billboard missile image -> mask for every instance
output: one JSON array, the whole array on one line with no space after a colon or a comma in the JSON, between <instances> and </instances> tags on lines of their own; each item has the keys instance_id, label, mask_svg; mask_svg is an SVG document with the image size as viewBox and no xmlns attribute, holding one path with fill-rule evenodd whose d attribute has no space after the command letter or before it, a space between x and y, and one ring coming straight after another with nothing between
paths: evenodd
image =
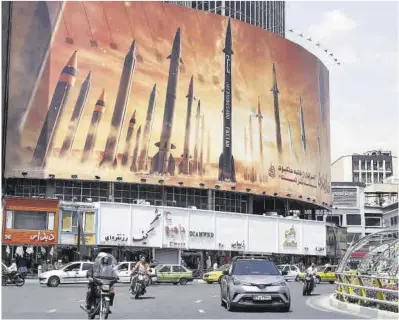
<instances>
[{"instance_id":1,"label":"billboard missile image","mask_svg":"<svg viewBox=\"0 0 399 320\"><path fill-rule=\"evenodd\" d=\"M66 136L63 142L60 154L61 157L69 154L71 150L76 133L76 130L80 120L82 113L87 101L87 98L90 87L91 77L91 73L90 71L86 78L81 87L74 109L68 127L68 131Z\"/></svg>"},{"instance_id":2,"label":"billboard missile image","mask_svg":"<svg viewBox=\"0 0 399 320\"><path fill-rule=\"evenodd\" d=\"M56 133L59 122L64 110L71 92L71 90L75 83L77 72L77 51L75 51L63 69L58 80L46 117L41 130L33 156L32 162L35 166L42 167L44 166L49 152L52 148L53 140Z\"/></svg>"},{"instance_id":3,"label":"billboard missile image","mask_svg":"<svg viewBox=\"0 0 399 320\"><path fill-rule=\"evenodd\" d=\"M134 129L136 122L136 110L134 110L134 112L129 122L129 126L127 132L124 151L122 159L122 166L126 166L128 164L128 160L131 152L131 143L132 137L134 133Z\"/></svg>"},{"instance_id":4,"label":"billboard missile image","mask_svg":"<svg viewBox=\"0 0 399 320\"><path fill-rule=\"evenodd\" d=\"M292 135L291 127L289 121L288 123L288 134L290 150L291 160L295 159L294 158L294 151Z\"/></svg>"},{"instance_id":5,"label":"billboard missile image","mask_svg":"<svg viewBox=\"0 0 399 320\"><path fill-rule=\"evenodd\" d=\"M274 62L273 65L273 85L270 91L273 93L274 107L275 122L276 130L276 141L278 153L280 156L282 152L281 127L280 124L279 100L278 96L279 92L278 88L276 70Z\"/></svg>"},{"instance_id":6,"label":"billboard missile image","mask_svg":"<svg viewBox=\"0 0 399 320\"><path fill-rule=\"evenodd\" d=\"M130 171L135 172L137 172L138 168L137 164L139 148L140 148L141 129L141 125L137 131L135 148L134 149L132 163L130 169Z\"/></svg>"},{"instance_id":7,"label":"billboard missile image","mask_svg":"<svg viewBox=\"0 0 399 320\"><path fill-rule=\"evenodd\" d=\"M111 123L103 157L100 166L107 164L112 164L115 166L117 163L117 154L118 146L123 125L129 100L132 83L132 79L135 71L136 61L136 41L134 40L125 58L117 95Z\"/></svg>"},{"instance_id":8,"label":"billboard missile image","mask_svg":"<svg viewBox=\"0 0 399 320\"><path fill-rule=\"evenodd\" d=\"M93 112L92 117L90 124L88 133L86 139L82 157L81 162L84 162L88 160L91 155L94 148L96 142L96 138L98 127L100 121L105 108L105 91L103 88L103 90L97 101Z\"/></svg>"},{"instance_id":9,"label":"billboard missile image","mask_svg":"<svg viewBox=\"0 0 399 320\"><path fill-rule=\"evenodd\" d=\"M194 150L193 169L193 173L198 173L199 171L199 147L200 127L200 122L201 116L200 112L201 108L201 101L199 100L198 102L196 116L196 120L195 139Z\"/></svg>"},{"instance_id":10,"label":"billboard missile image","mask_svg":"<svg viewBox=\"0 0 399 320\"><path fill-rule=\"evenodd\" d=\"M256 180L256 172L254 166L254 154L253 135L253 128L252 117L250 114L249 119L249 141L250 151L251 167L249 175L249 179L251 182L255 182Z\"/></svg>"},{"instance_id":11,"label":"billboard missile image","mask_svg":"<svg viewBox=\"0 0 399 320\"><path fill-rule=\"evenodd\" d=\"M187 106L186 125L184 145L184 148L182 156L182 160L179 165L179 173L186 174L192 174L192 164L190 161L190 152L189 154L190 149L191 127L191 122L192 104L194 99L193 86L193 76L191 76L188 93L186 97L187 99Z\"/></svg>"},{"instance_id":12,"label":"billboard missile image","mask_svg":"<svg viewBox=\"0 0 399 320\"><path fill-rule=\"evenodd\" d=\"M153 123L154 114L156 103L156 91L157 87L155 83L150 95L146 118L144 127L142 143L141 144L141 150L140 155L138 161L138 171L148 171L148 154L149 144L151 136L151 132Z\"/></svg>"},{"instance_id":13,"label":"billboard missile image","mask_svg":"<svg viewBox=\"0 0 399 320\"><path fill-rule=\"evenodd\" d=\"M301 138L302 148L305 153L307 148L306 139L306 134L305 127L303 110L302 101L302 97L300 97L299 102L299 118L300 122Z\"/></svg>"},{"instance_id":14,"label":"billboard missile image","mask_svg":"<svg viewBox=\"0 0 399 320\"><path fill-rule=\"evenodd\" d=\"M260 97L258 97L258 105L257 109L256 116L258 119L259 142L260 165L260 171L259 176L260 182L265 182L267 179L267 175L265 175L264 168L264 160L263 141L263 128L262 123L263 115L261 111L260 101Z\"/></svg>"},{"instance_id":15,"label":"billboard missile image","mask_svg":"<svg viewBox=\"0 0 399 320\"><path fill-rule=\"evenodd\" d=\"M211 138L210 131L208 128L207 135L207 166L209 167L211 163Z\"/></svg>"},{"instance_id":16,"label":"billboard missile image","mask_svg":"<svg viewBox=\"0 0 399 320\"><path fill-rule=\"evenodd\" d=\"M246 163L244 175L244 178L247 182L249 179L249 168L248 170L249 162L249 157L247 143L248 145L247 138L247 129L248 128L244 127L244 152L246 156Z\"/></svg>"},{"instance_id":17,"label":"billboard missile image","mask_svg":"<svg viewBox=\"0 0 399 320\"><path fill-rule=\"evenodd\" d=\"M223 151L219 159L219 174L218 181L236 182L234 159L232 153L232 82L232 57L233 53L232 46L232 42L231 23L229 18L225 40L225 47L223 51L225 55L224 64L225 69L224 84L224 97L223 120Z\"/></svg>"},{"instance_id":18,"label":"billboard missile image","mask_svg":"<svg viewBox=\"0 0 399 320\"><path fill-rule=\"evenodd\" d=\"M321 144L320 129L318 125L317 127L317 147L318 153L320 156L321 152Z\"/></svg>"},{"instance_id":19,"label":"billboard missile image","mask_svg":"<svg viewBox=\"0 0 399 320\"><path fill-rule=\"evenodd\" d=\"M171 138L173 127L174 115L176 103L176 96L179 78L181 55L181 41L180 28L178 28L173 42L172 51L171 55L168 58L170 59L170 63L164 112L163 119L163 124L160 139L160 141L155 144L159 149L152 159L151 168L150 173L167 174L174 175L175 167L175 160L171 153L171 149L176 149L175 145L171 143Z\"/></svg>"},{"instance_id":20,"label":"billboard missile image","mask_svg":"<svg viewBox=\"0 0 399 320\"><path fill-rule=\"evenodd\" d=\"M204 172L204 142L205 136L204 138L205 132L205 128L204 115L202 115L201 128L201 142L200 153L199 170L200 176L202 176Z\"/></svg>"}]
</instances>

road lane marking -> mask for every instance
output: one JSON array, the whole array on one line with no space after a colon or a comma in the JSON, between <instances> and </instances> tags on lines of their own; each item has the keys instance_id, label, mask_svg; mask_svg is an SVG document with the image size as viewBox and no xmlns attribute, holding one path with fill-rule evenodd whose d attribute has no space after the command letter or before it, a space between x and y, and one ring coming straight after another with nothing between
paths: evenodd
<instances>
[{"instance_id":1,"label":"road lane marking","mask_svg":"<svg viewBox=\"0 0 399 320\"><path fill-rule=\"evenodd\" d=\"M198 303L202 302L202 300L197 300L196 303Z\"/></svg>"},{"instance_id":2,"label":"road lane marking","mask_svg":"<svg viewBox=\"0 0 399 320\"><path fill-rule=\"evenodd\" d=\"M48 310L47 313L54 313L58 310L54 309L50 309L52 310Z\"/></svg>"},{"instance_id":3,"label":"road lane marking","mask_svg":"<svg viewBox=\"0 0 399 320\"><path fill-rule=\"evenodd\" d=\"M213 298L219 297L219 295L211 295L212 299Z\"/></svg>"},{"instance_id":4,"label":"road lane marking","mask_svg":"<svg viewBox=\"0 0 399 320\"><path fill-rule=\"evenodd\" d=\"M205 313L205 311L201 309L198 309L199 313Z\"/></svg>"}]
</instances>

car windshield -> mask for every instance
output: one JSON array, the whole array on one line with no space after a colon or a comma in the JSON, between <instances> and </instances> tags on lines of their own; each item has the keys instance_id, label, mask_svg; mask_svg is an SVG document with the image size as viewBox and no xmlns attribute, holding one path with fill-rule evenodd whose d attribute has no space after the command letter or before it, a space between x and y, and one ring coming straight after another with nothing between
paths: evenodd
<instances>
[{"instance_id":1,"label":"car windshield","mask_svg":"<svg viewBox=\"0 0 399 320\"><path fill-rule=\"evenodd\" d=\"M250 261L237 261L233 266L232 274L235 275L280 275L280 274L273 262L268 261L252 260Z\"/></svg>"}]
</instances>

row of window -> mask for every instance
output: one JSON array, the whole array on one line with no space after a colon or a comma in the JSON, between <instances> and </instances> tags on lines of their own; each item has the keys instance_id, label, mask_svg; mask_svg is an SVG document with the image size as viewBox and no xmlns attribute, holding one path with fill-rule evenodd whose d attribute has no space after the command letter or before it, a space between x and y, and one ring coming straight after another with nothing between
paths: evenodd
<instances>
[{"instance_id":1,"label":"row of window","mask_svg":"<svg viewBox=\"0 0 399 320\"><path fill-rule=\"evenodd\" d=\"M34 230L46 230L53 231L55 226L55 213L49 212L27 211L7 210L6 217L6 228L9 229Z\"/></svg>"},{"instance_id":2,"label":"row of window","mask_svg":"<svg viewBox=\"0 0 399 320\"><path fill-rule=\"evenodd\" d=\"M362 225L361 220L361 215L359 214L346 214L346 226L360 226ZM366 216L365 219L365 226L368 227L382 227L382 217ZM326 221L332 223L336 224L338 226L343 226L343 215L329 215L326 217ZM317 220L322 221L323 221L323 216L319 216L318 215Z\"/></svg>"},{"instance_id":3,"label":"row of window","mask_svg":"<svg viewBox=\"0 0 399 320\"><path fill-rule=\"evenodd\" d=\"M384 165L384 161L380 161L376 160L377 161L367 160L361 160L359 166L359 161L353 161L352 164L353 170L357 171L360 167L362 171L365 170L381 171L390 171L392 167L392 163L389 161L385 161L385 167Z\"/></svg>"},{"instance_id":4,"label":"row of window","mask_svg":"<svg viewBox=\"0 0 399 320\"><path fill-rule=\"evenodd\" d=\"M383 173L375 173L374 171L373 176L371 172L366 172L368 173L362 172L360 176L360 174L355 172L353 175L353 182L373 183L383 183L384 180L392 175L392 173L387 173L386 172L385 177Z\"/></svg>"}]
</instances>

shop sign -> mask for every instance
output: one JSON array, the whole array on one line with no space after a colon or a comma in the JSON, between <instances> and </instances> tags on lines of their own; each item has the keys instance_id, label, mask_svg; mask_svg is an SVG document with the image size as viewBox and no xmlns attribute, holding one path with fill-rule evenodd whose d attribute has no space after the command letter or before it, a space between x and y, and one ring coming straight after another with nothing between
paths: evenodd
<instances>
[{"instance_id":1,"label":"shop sign","mask_svg":"<svg viewBox=\"0 0 399 320\"><path fill-rule=\"evenodd\" d=\"M186 243L185 242L181 242L169 241L168 245L170 246L168 247L179 248L184 248L186 247Z\"/></svg>"},{"instance_id":2,"label":"shop sign","mask_svg":"<svg viewBox=\"0 0 399 320\"><path fill-rule=\"evenodd\" d=\"M44 242L53 241L55 238L53 234L51 233L46 234L46 232L42 231L38 231L38 233L30 236L30 240L33 241L37 240L39 242Z\"/></svg>"},{"instance_id":3,"label":"shop sign","mask_svg":"<svg viewBox=\"0 0 399 320\"><path fill-rule=\"evenodd\" d=\"M128 236L124 235L126 234L121 234L117 233L119 234L109 234L103 237L103 240L101 240L101 244L114 244L127 245L128 241Z\"/></svg>"},{"instance_id":4,"label":"shop sign","mask_svg":"<svg viewBox=\"0 0 399 320\"><path fill-rule=\"evenodd\" d=\"M296 235L296 231L293 225L292 224L291 228L285 231L285 239L283 245L286 247L297 247Z\"/></svg>"},{"instance_id":5,"label":"shop sign","mask_svg":"<svg viewBox=\"0 0 399 320\"><path fill-rule=\"evenodd\" d=\"M171 237L175 237L180 235L180 237L184 238L186 234L186 232L185 228L181 225L173 225L172 222L171 213L169 212L165 212L164 216L165 216L166 223L169 225L165 226L165 230L166 236Z\"/></svg>"},{"instance_id":6,"label":"shop sign","mask_svg":"<svg viewBox=\"0 0 399 320\"><path fill-rule=\"evenodd\" d=\"M149 236L154 230L159 222L159 218L161 215L158 211L158 209L155 209L155 214L154 218L149 224L149 225L145 231L143 230L141 231L141 235L139 236L133 236L132 240L134 241L132 242L140 242L146 240Z\"/></svg>"},{"instance_id":7,"label":"shop sign","mask_svg":"<svg viewBox=\"0 0 399 320\"><path fill-rule=\"evenodd\" d=\"M237 241L231 244L231 248L237 250L245 250L245 244L244 240L241 242Z\"/></svg>"},{"instance_id":8,"label":"shop sign","mask_svg":"<svg viewBox=\"0 0 399 320\"><path fill-rule=\"evenodd\" d=\"M194 237L207 238L212 238L214 237L214 233L212 232L202 232L194 231L190 231L189 233L190 237Z\"/></svg>"},{"instance_id":9,"label":"shop sign","mask_svg":"<svg viewBox=\"0 0 399 320\"><path fill-rule=\"evenodd\" d=\"M334 206L341 207L357 207L357 189L355 188L333 188L332 191L332 201Z\"/></svg>"}]
</instances>

